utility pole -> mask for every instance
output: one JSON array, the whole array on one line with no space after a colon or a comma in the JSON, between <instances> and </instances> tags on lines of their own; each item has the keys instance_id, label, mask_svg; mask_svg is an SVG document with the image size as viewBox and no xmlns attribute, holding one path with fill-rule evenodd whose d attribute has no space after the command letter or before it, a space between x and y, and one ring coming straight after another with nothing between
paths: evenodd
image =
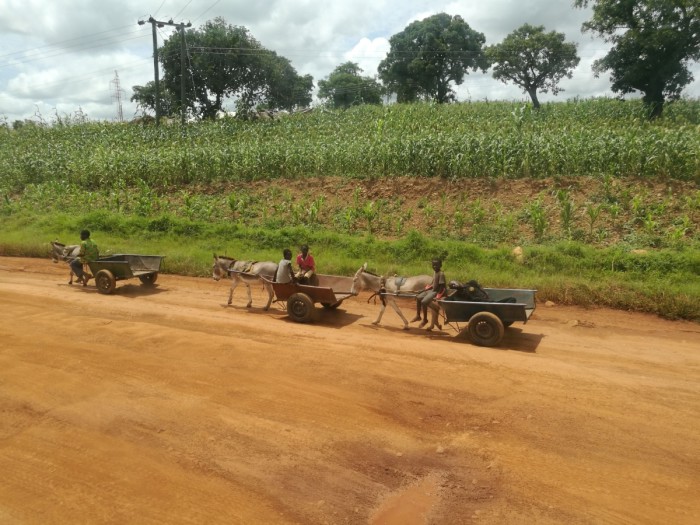
<instances>
[{"instance_id":1,"label":"utility pole","mask_svg":"<svg viewBox=\"0 0 700 525\"><path fill-rule=\"evenodd\" d=\"M181 123L184 127L185 121L185 36L184 29L193 25L189 22L186 24L183 23L175 24L171 18L168 22L155 20L151 15L146 22L142 20L138 21L138 25L143 25L147 22L152 24L154 66L155 88L156 124L158 127L161 115L160 102L159 75L157 38L156 27L161 28L165 26L173 26L180 32L181 38Z\"/></svg>"}]
</instances>

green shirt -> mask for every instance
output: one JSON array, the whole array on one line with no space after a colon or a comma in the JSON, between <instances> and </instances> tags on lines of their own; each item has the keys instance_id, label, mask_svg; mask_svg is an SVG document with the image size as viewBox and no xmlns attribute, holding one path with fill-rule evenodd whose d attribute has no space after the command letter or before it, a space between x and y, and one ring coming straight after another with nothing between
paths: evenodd
<instances>
[{"instance_id":1,"label":"green shirt","mask_svg":"<svg viewBox=\"0 0 700 525\"><path fill-rule=\"evenodd\" d=\"M97 245L89 238L81 242L80 246L79 257L83 263L97 260L99 257L99 251Z\"/></svg>"}]
</instances>

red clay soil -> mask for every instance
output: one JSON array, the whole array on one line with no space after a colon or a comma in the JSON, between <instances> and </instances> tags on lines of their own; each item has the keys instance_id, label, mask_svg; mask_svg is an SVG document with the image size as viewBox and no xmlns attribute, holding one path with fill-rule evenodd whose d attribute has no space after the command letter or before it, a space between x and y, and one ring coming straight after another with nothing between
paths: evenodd
<instances>
[{"instance_id":1,"label":"red clay soil","mask_svg":"<svg viewBox=\"0 0 700 525\"><path fill-rule=\"evenodd\" d=\"M226 307L227 283L161 274L156 288L147 288L132 280L119 282L113 295L99 295L94 287L68 286L68 267L37 259L0 257L0 522L28 524L72 523L389 524L537 523L542 524L638 523L700 523L700 325L617 311L540 305L528 324L515 323L499 348L476 347L450 329L435 333L401 329L398 317L388 309L379 328L372 325L378 309L363 296L346 300L338 311L320 311L315 324L294 324L279 305L262 312L263 290L255 288L253 307L246 310L243 289L236 292L233 306Z\"/></svg>"}]
</instances>

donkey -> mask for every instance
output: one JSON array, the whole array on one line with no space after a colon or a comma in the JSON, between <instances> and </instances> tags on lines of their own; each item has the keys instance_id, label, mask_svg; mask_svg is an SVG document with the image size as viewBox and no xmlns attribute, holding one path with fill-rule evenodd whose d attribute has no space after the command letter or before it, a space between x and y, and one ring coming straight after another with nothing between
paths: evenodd
<instances>
[{"instance_id":1,"label":"donkey","mask_svg":"<svg viewBox=\"0 0 700 525\"><path fill-rule=\"evenodd\" d=\"M378 317L372 324L379 325L388 303L401 318L404 323L404 330L409 329L409 323L396 303L395 296L402 294L414 296L423 291L433 282L433 277L428 275L422 275L410 277L400 277L396 276L387 278L377 275L366 270L367 262L354 274L351 293L356 294L367 288L380 296L382 305ZM432 318L429 330L436 326L441 328L437 321L438 308L432 302L430 306Z\"/></svg>"},{"instance_id":2,"label":"donkey","mask_svg":"<svg viewBox=\"0 0 700 525\"><path fill-rule=\"evenodd\" d=\"M232 280L227 304L231 305L234 291L241 282L247 287L248 299L247 308L251 307L252 303L252 298L250 284L252 282L262 280L264 287L268 294L268 301L263 310L268 310L272 302L274 293L270 281L274 280L278 264L271 261L259 262L237 260L233 258L214 254L213 272L212 276L215 281L219 281L222 277L229 276Z\"/></svg>"},{"instance_id":3,"label":"donkey","mask_svg":"<svg viewBox=\"0 0 700 525\"><path fill-rule=\"evenodd\" d=\"M56 240L51 242L51 257L53 263L57 263L60 261L68 262L70 270L69 285L73 284L74 273L70 265L71 262L78 257L80 246L78 245L64 245Z\"/></svg>"}]
</instances>

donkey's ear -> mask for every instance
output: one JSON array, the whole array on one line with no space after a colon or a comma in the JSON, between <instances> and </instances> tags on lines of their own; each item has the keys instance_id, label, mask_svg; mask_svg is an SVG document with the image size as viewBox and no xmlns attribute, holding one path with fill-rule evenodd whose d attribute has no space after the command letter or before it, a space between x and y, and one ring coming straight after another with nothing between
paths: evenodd
<instances>
[{"instance_id":1,"label":"donkey's ear","mask_svg":"<svg viewBox=\"0 0 700 525\"><path fill-rule=\"evenodd\" d=\"M367 266L367 262L365 262L362 267L363 270L366 270Z\"/></svg>"}]
</instances>

